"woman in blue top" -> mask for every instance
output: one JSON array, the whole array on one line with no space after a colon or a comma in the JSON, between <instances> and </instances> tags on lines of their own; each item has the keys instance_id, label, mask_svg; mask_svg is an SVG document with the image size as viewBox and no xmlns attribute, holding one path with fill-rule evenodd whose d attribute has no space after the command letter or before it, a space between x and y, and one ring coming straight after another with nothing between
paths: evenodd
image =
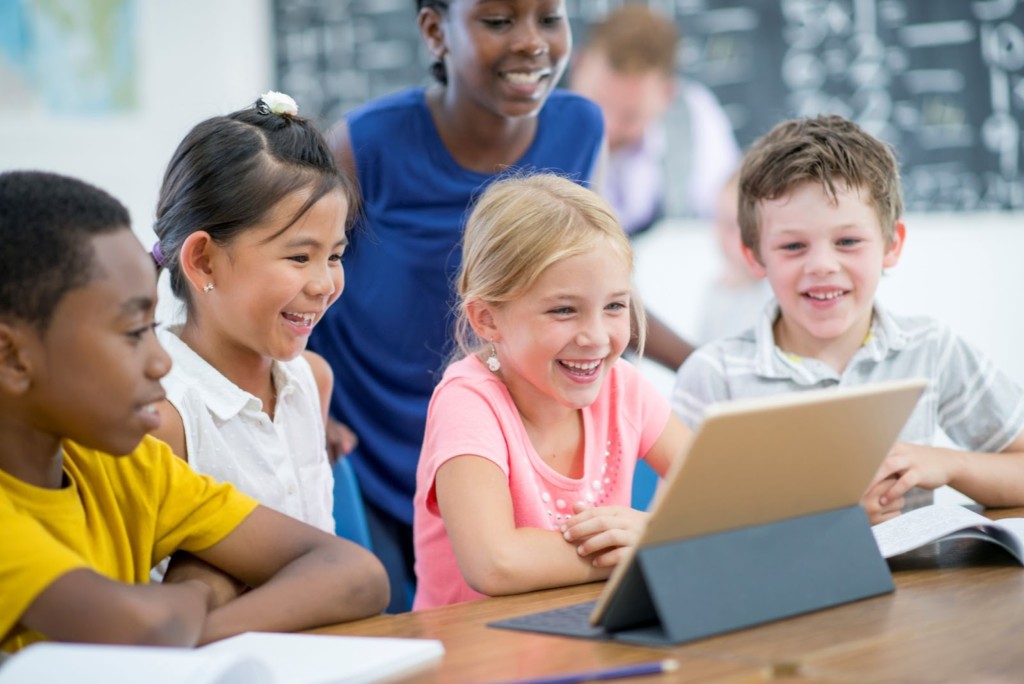
<instances>
[{"instance_id":1,"label":"woman in blue top","mask_svg":"<svg viewBox=\"0 0 1024 684\"><path fill-rule=\"evenodd\" d=\"M315 329L309 346L327 359L336 376L330 411L333 419L350 426L359 439L350 457L364 493L374 550L388 569L393 589L391 611L406 610L412 601L401 589L414 585L411 524L415 477L428 403L452 346L451 283L462 259L458 247L468 206L485 187L509 169L559 172L583 183L592 180L603 145L603 124L598 107L578 96L555 88L567 64L571 46L570 29L562 0L417 0L419 31L435 61L430 71L438 82L427 88L414 88L373 101L348 115L334 132L332 146L340 164L358 180L363 199L361 225L353 231L345 259L349 291L359 295L340 299Z\"/></svg>"}]
</instances>

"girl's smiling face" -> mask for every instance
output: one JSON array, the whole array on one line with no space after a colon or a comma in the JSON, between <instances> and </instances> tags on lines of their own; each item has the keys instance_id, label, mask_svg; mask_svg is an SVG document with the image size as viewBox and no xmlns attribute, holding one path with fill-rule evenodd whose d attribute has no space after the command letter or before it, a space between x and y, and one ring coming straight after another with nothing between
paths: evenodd
<instances>
[{"instance_id":1,"label":"girl's smiling face","mask_svg":"<svg viewBox=\"0 0 1024 684\"><path fill-rule=\"evenodd\" d=\"M629 264L607 239L601 239L592 250L580 255L568 257L549 266L522 296L504 305L490 307L494 329L486 334L493 339L501 365L500 374L520 411L560 411L580 409L593 403L609 370L628 345L631 329L630 300L631 284Z\"/></svg>"},{"instance_id":2,"label":"girl's smiling face","mask_svg":"<svg viewBox=\"0 0 1024 684\"><path fill-rule=\"evenodd\" d=\"M299 191L287 196L276 205L264 222L241 233L226 246L214 246L210 252L210 279L214 286L209 292L198 291L194 294L204 337L218 339L216 347L231 348L279 360L293 359L304 350L314 326L343 291L344 275L341 260L346 243L345 223L348 207L343 193L336 190L325 195L289 225L308 197L308 191Z\"/></svg>"},{"instance_id":3,"label":"girl's smiling face","mask_svg":"<svg viewBox=\"0 0 1024 684\"><path fill-rule=\"evenodd\" d=\"M434 15L426 21L421 14L421 26L434 52L446 65L449 91L456 97L462 96L475 101L483 108L509 118L536 114L563 74L571 51L571 35L563 0L453 0L443 16Z\"/></svg>"}]
</instances>

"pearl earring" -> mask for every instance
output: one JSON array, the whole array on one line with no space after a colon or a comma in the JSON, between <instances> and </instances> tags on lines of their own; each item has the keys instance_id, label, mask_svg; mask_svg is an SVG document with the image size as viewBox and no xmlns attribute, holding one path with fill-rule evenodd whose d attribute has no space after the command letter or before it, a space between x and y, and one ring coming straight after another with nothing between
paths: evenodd
<instances>
[{"instance_id":1,"label":"pearl earring","mask_svg":"<svg viewBox=\"0 0 1024 684\"><path fill-rule=\"evenodd\" d=\"M491 372L497 373L501 367L501 363L496 353L496 349L493 343L490 346L490 352L486 360L486 365Z\"/></svg>"},{"instance_id":2,"label":"pearl earring","mask_svg":"<svg viewBox=\"0 0 1024 684\"><path fill-rule=\"evenodd\" d=\"M208 293L214 289L214 285L212 282L208 282L210 283L205 284L203 288L203 293Z\"/></svg>"}]
</instances>

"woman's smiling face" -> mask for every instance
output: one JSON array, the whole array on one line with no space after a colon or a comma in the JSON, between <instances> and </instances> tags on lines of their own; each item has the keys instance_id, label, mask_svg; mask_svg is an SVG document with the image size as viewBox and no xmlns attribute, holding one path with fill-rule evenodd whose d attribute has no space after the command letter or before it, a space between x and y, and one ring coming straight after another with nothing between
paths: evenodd
<instances>
[{"instance_id":1,"label":"woman's smiling face","mask_svg":"<svg viewBox=\"0 0 1024 684\"><path fill-rule=\"evenodd\" d=\"M563 75L571 49L571 35L563 0L453 0L441 20L444 38L443 59L448 76L448 88L453 94L474 100L483 108L508 118L535 115Z\"/></svg>"}]
</instances>

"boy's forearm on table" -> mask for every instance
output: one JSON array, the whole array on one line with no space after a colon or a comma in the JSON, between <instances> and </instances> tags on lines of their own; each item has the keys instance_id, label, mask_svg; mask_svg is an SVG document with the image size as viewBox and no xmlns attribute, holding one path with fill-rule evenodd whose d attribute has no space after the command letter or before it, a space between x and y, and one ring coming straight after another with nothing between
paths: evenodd
<instances>
[{"instance_id":1,"label":"boy's forearm on table","mask_svg":"<svg viewBox=\"0 0 1024 684\"><path fill-rule=\"evenodd\" d=\"M200 582L188 581L171 585L125 583L103 576L91 569L79 568L58 578L38 596L21 617L20 622L26 628L41 632L56 641L189 647L198 643L212 602L211 590Z\"/></svg>"},{"instance_id":2,"label":"boy's forearm on table","mask_svg":"<svg viewBox=\"0 0 1024 684\"><path fill-rule=\"evenodd\" d=\"M368 552L353 544L340 550L319 547L291 562L267 582L210 612L201 641L206 643L247 631L294 631L343 622L379 614L387 604L389 597L386 577L379 561Z\"/></svg>"},{"instance_id":3,"label":"boy's forearm on table","mask_svg":"<svg viewBox=\"0 0 1024 684\"><path fill-rule=\"evenodd\" d=\"M954 467L950 481L950 486L985 506L998 507L1024 505L1024 452L983 453L977 452L961 452L953 451L951 457Z\"/></svg>"}]
</instances>

